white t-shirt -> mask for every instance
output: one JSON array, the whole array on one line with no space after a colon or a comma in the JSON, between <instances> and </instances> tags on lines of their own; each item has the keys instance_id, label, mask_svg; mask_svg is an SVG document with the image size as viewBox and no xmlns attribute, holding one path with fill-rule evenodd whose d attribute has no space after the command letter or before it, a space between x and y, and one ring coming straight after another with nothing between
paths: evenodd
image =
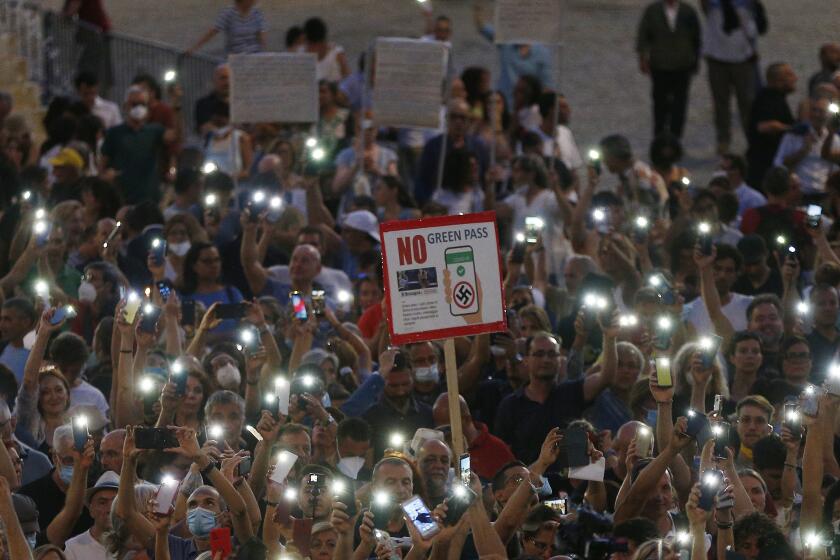
<instances>
[{"instance_id":1,"label":"white t-shirt","mask_svg":"<svg viewBox=\"0 0 840 560\"><path fill-rule=\"evenodd\" d=\"M814 136L816 136L807 155L791 170L800 180L803 193L809 194L825 192L825 183L829 175L838 169L836 165L822 158L821 153L822 147L828 135L832 134L831 147L832 152L840 151L840 137L830 132L825 127ZM777 166L784 166L784 159L789 156L801 150L804 145L805 137L800 135L785 133L775 156L773 164ZM812 127L807 134L815 134Z\"/></svg>"},{"instance_id":2,"label":"white t-shirt","mask_svg":"<svg viewBox=\"0 0 840 560\"><path fill-rule=\"evenodd\" d=\"M101 412L105 418L109 418L109 407L108 402L99 390L85 381L82 381L78 386L71 388L70 395L71 407L81 405L92 405L97 407Z\"/></svg>"},{"instance_id":3,"label":"white t-shirt","mask_svg":"<svg viewBox=\"0 0 840 560\"><path fill-rule=\"evenodd\" d=\"M723 313L730 322L735 331L741 331L747 329L747 322L746 311L751 302L754 297L736 293L732 293L731 301L722 308ZM699 297L684 306L682 317L683 321L691 324L698 333L703 332L714 332L713 326L702 298Z\"/></svg>"},{"instance_id":4,"label":"white t-shirt","mask_svg":"<svg viewBox=\"0 0 840 560\"><path fill-rule=\"evenodd\" d=\"M557 200L553 191L547 188L542 190L528 204L527 195L528 186L518 188L514 193L502 201L512 209L511 236L518 232L525 232L525 217L538 217L543 220L544 226L542 233L543 245L546 251L548 273L560 274L566 250L565 239L563 232L563 222L560 215Z\"/></svg>"},{"instance_id":5,"label":"white t-shirt","mask_svg":"<svg viewBox=\"0 0 840 560\"><path fill-rule=\"evenodd\" d=\"M474 187L461 193L457 193L447 189L436 189L432 196L432 200L446 206L450 215L473 213L479 212L483 210L484 202L484 194L480 187Z\"/></svg>"},{"instance_id":6,"label":"white t-shirt","mask_svg":"<svg viewBox=\"0 0 840 560\"><path fill-rule=\"evenodd\" d=\"M109 555L105 547L92 537L89 530L74 537L67 540L65 544L65 555L68 560L111 560L113 557Z\"/></svg>"}]
</instances>

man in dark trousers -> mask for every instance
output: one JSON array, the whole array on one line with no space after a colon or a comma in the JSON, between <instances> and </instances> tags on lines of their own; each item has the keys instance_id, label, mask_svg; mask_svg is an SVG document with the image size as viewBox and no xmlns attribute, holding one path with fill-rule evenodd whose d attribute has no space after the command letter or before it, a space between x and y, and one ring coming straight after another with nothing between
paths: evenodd
<instances>
[{"instance_id":1,"label":"man in dark trousers","mask_svg":"<svg viewBox=\"0 0 840 560\"><path fill-rule=\"evenodd\" d=\"M769 64L766 73L766 87L759 91L753 103L749 119L747 139L748 178L747 183L754 186L762 185L765 172L771 167L783 135L791 129L794 119L786 98L796 89L797 77L790 65L782 62Z\"/></svg>"},{"instance_id":2,"label":"man in dark trousers","mask_svg":"<svg viewBox=\"0 0 840 560\"><path fill-rule=\"evenodd\" d=\"M640 71L651 76L654 120L654 136L667 131L679 138L682 134L685 122L691 76L697 71L701 41L701 29L698 15L695 9L681 0L657 0L646 8L639 24L636 42Z\"/></svg>"}]
</instances>

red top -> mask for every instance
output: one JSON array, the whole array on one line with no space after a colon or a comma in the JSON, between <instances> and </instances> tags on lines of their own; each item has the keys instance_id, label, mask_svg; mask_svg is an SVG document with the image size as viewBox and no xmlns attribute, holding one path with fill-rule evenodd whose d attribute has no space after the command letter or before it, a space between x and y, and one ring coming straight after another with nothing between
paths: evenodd
<instances>
[{"instance_id":1,"label":"red top","mask_svg":"<svg viewBox=\"0 0 840 560\"><path fill-rule=\"evenodd\" d=\"M479 434L469 447L471 469L482 479L490 480L494 477L501 467L516 459L507 444L499 438L489 433L487 425L476 421L474 425L479 430Z\"/></svg>"},{"instance_id":2,"label":"red top","mask_svg":"<svg viewBox=\"0 0 840 560\"><path fill-rule=\"evenodd\" d=\"M103 0L77 0L80 4L78 11L78 16L80 20L93 25L99 28L104 32L108 32L112 29L112 25L103 5ZM72 0L67 0L65 4L65 10L70 3Z\"/></svg>"},{"instance_id":3,"label":"red top","mask_svg":"<svg viewBox=\"0 0 840 560\"><path fill-rule=\"evenodd\" d=\"M371 338L375 335L378 328L383 319L382 307L381 304L377 303L368 307L357 321L357 325L365 338Z\"/></svg>"}]
</instances>

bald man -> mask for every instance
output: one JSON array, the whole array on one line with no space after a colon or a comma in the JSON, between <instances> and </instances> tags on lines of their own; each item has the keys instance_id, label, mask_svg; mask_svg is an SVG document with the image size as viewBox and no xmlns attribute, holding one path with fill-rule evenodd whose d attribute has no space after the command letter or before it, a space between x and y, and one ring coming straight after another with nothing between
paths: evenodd
<instances>
[{"instance_id":1,"label":"bald man","mask_svg":"<svg viewBox=\"0 0 840 560\"><path fill-rule=\"evenodd\" d=\"M427 491L428 506L432 509L444 501L446 497L449 473L449 469L452 464L452 451L446 443L436 439L428 439L421 446L417 455L417 462L422 480Z\"/></svg>"},{"instance_id":2,"label":"bald man","mask_svg":"<svg viewBox=\"0 0 840 560\"><path fill-rule=\"evenodd\" d=\"M103 437L100 443L99 449L100 453L100 460L103 470L109 470L119 474L122 468L123 458L122 451L126 433L126 429L118 429L110 432Z\"/></svg>"},{"instance_id":3,"label":"bald man","mask_svg":"<svg viewBox=\"0 0 840 560\"><path fill-rule=\"evenodd\" d=\"M471 457L471 469L484 481L489 481L494 477L501 467L516 459L507 444L497 437L489 433L487 425L473 420L468 406L464 398L459 395L459 400L462 428L465 446ZM432 410L435 426L450 425L448 393L442 393L435 402Z\"/></svg>"}]
</instances>

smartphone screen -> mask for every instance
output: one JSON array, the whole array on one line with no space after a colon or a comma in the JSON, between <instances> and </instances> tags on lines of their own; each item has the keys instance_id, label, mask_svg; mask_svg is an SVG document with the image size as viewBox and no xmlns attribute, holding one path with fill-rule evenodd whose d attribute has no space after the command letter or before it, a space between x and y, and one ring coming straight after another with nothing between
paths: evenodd
<instances>
[{"instance_id":1,"label":"smartphone screen","mask_svg":"<svg viewBox=\"0 0 840 560\"><path fill-rule=\"evenodd\" d=\"M166 302L171 294L172 290L172 285L168 280L164 280L156 283L157 289L163 301Z\"/></svg>"},{"instance_id":2,"label":"smartphone screen","mask_svg":"<svg viewBox=\"0 0 840 560\"><path fill-rule=\"evenodd\" d=\"M819 226L821 218L822 210L821 206L817 205L809 205L807 208L807 225L812 228L815 228Z\"/></svg>"},{"instance_id":3,"label":"smartphone screen","mask_svg":"<svg viewBox=\"0 0 840 560\"><path fill-rule=\"evenodd\" d=\"M560 499L550 500L546 500L542 503L560 515L567 515L567 501L564 497Z\"/></svg>"},{"instance_id":4,"label":"smartphone screen","mask_svg":"<svg viewBox=\"0 0 840 560\"><path fill-rule=\"evenodd\" d=\"M135 292L130 292L127 297L126 303L124 309L124 317L127 323L133 324L141 304L141 297Z\"/></svg>"},{"instance_id":5,"label":"smartphone screen","mask_svg":"<svg viewBox=\"0 0 840 560\"><path fill-rule=\"evenodd\" d=\"M351 481L340 478L335 478L333 481L333 494L336 500L346 506L345 513L352 518L358 512L353 485Z\"/></svg>"},{"instance_id":6,"label":"smartphone screen","mask_svg":"<svg viewBox=\"0 0 840 560\"><path fill-rule=\"evenodd\" d=\"M326 303L324 290L312 290L312 305L313 313L317 316L323 316L325 308Z\"/></svg>"},{"instance_id":7,"label":"smartphone screen","mask_svg":"<svg viewBox=\"0 0 840 560\"><path fill-rule=\"evenodd\" d=\"M416 495L411 498L402 504L402 509L415 527L424 539L428 539L440 532L441 528L439 524L431 517L431 512L420 497Z\"/></svg>"},{"instance_id":8,"label":"smartphone screen","mask_svg":"<svg viewBox=\"0 0 840 560\"><path fill-rule=\"evenodd\" d=\"M460 456L459 463L460 475L462 483L468 486L470 485L471 480L470 454L466 453Z\"/></svg>"},{"instance_id":9,"label":"smartphone screen","mask_svg":"<svg viewBox=\"0 0 840 560\"><path fill-rule=\"evenodd\" d=\"M290 299L295 319L301 321L305 321L308 319L308 315L304 298L300 292L295 291L290 293Z\"/></svg>"},{"instance_id":10,"label":"smartphone screen","mask_svg":"<svg viewBox=\"0 0 840 560\"><path fill-rule=\"evenodd\" d=\"M657 357L655 360L656 375L657 381L657 385L661 387L669 387L673 386L673 380L671 374L670 359L666 357Z\"/></svg>"},{"instance_id":11,"label":"smartphone screen","mask_svg":"<svg viewBox=\"0 0 840 560\"><path fill-rule=\"evenodd\" d=\"M479 311L479 302L477 296L477 285L473 247L468 246L446 248L445 253L445 263L450 276L451 289L450 300L450 313L455 316L471 315Z\"/></svg>"},{"instance_id":12,"label":"smartphone screen","mask_svg":"<svg viewBox=\"0 0 840 560\"><path fill-rule=\"evenodd\" d=\"M155 500L156 504L154 511L163 515L168 514L170 510L174 505L177 494L179 488L180 482L174 479L169 479L162 482L158 489Z\"/></svg>"}]
</instances>

